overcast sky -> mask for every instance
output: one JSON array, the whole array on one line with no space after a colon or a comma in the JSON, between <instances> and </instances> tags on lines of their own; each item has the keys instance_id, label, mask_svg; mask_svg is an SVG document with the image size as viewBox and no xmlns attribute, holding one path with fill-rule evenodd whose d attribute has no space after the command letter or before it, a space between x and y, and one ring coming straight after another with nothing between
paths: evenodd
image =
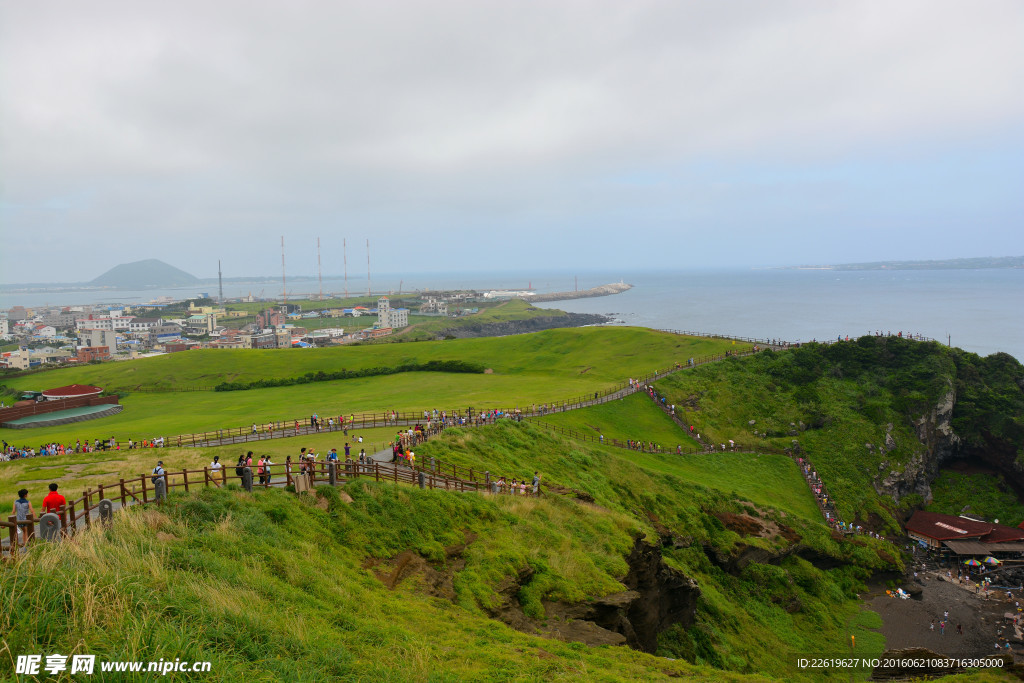
<instances>
[{"instance_id":1,"label":"overcast sky","mask_svg":"<svg viewBox=\"0 0 1024 683\"><path fill-rule=\"evenodd\" d=\"M832 2L598 2L387 2L141 2L0 0L0 282L88 280L119 263L157 257L201 277L213 277L221 257L226 276L279 273L282 234L294 274L315 274L315 240L321 237L325 275L341 272L341 240L348 238L350 264L363 260L369 237L376 270L417 272L497 269L747 266L1024 254L1024 2Z\"/></svg>"}]
</instances>

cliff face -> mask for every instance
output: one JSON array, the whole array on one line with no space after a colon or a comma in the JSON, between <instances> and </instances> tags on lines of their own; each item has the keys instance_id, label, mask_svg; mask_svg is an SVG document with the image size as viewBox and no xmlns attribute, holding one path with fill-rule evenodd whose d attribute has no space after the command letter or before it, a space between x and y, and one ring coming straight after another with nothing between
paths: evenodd
<instances>
[{"instance_id":1,"label":"cliff face","mask_svg":"<svg viewBox=\"0 0 1024 683\"><path fill-rule=\"evenodd\" d=\"M958 408L956 391L952 388L933 409L913 422L917 437L925 449L916 453L903 468L880 473L873 484L877 492L896 501L909 494L920 494L928 504L932 497L930 486L942 465L950 460L965 459L982 463L1003 475L1020 496L1024 497L1024 465L1017 456L1023 445L1011 436L994 434L982 425L971 425L974 438L966 439L955 433L953 425Z\"/></svg>"},{"instance_id":2,"label":"cliff face","mask_svg":"<svg viewBox=\"0 0 1024 683\"><path fill-rule=\"evenodd\" d=\"M885 474L884 469L887 463L883 462L880 468L884 471L879 474L874 483L877 492L896 501L909 494L919 494L929 503L932 497L930 485L937 475L942 463L962 456L961 439L953 432L952 418L956 400L956 392L951 386L946 395L927 415L923 415L913 423L919 441L924 445L925 449L914 454L902 470L893 469ZM892 437L887 435L887 442Z\"/></svg>"}]
</instances>

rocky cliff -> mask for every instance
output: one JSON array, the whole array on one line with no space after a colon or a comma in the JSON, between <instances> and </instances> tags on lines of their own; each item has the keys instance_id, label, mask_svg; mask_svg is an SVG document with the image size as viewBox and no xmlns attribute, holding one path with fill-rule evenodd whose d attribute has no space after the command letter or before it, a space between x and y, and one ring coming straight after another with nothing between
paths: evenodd
<instances>
[{"instance_id":1,"label":"rocky cliff","mask_svg":"<svg viewBox=\"0 0 1024 683\"><path fill-rule=\"evenodd\" d=\"M913 422L917 437L924 448L917 450L902 469L891 469L885 472L889 465L888 461L880 463L880 473L874 483L877 492L897 502L909 494L920 494L927 503L931 500L931 483L936 477L942 463L962 456L960 437L953 432L952 417L956 401L956 391L951 387L941 401L927 414L922 416ZM886 438L887 444L891 438L891 424Z\"/></svg>"},{"instance_id":2,"label":"rocky cliff","mask_svg":"<svg viewBox=\"0 0 1024 683\"><path fill-rule=\"evenodd\" d=\"M982 463L1002 474L1019 495L1024 496L1024 468L1020 456L1024 443L1019 434L1020 415L1007 414L1002 416L997 424L1001 429L999 433L989 424L981 424L972 419L964 419L961 414L977 411L977 403L972 399L966 407L958 403L958 395L951 382L949 390L928 414L921 416L912 423L922 448L917 450L907 463L900 468L890 468L887 461L880 464L880 472L874 483L877 492L897 502L910 493L921 495L926 503L931 501L931 485L943 464L954 459L964 459ZM954 424L958 424L968 433L960 435L954 431Z\"/></svg>"},{"instance_id":3,"label":"rocky cliff","mask_svg":"<svg viewBox=\"0 0 1024 683\"><path fill-rule=\"evenodd\" d=\"M532 579L532 571L526 570L516 577L511 577L498 589L503 601L490 611L492 616L519 630L562 640L582 642L592 646L625 644L635 649L651 653L657 649L657 635L676 623L686 627L693 624L700 589L693 579L665 564L660 548L638 537L627 560L629 571L621 580L627 590L582 603L543 602L544 620L532 618L525 614L518 598L520 588Z\"/></svg>"}]
</instances>

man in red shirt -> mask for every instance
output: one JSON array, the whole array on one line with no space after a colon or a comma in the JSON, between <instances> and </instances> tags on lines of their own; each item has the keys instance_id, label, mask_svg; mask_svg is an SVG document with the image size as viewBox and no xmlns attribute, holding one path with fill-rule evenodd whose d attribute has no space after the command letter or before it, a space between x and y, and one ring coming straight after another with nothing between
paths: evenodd
<instances>
[{"instance_id":1,"label":"man in red shirt","mask_svg":"<svg viewBox=\"0 0 1024 683\"><path fill-rule=\"evenodd\" d=\"M51 483L49 486L50 493L44 498L42 508L44 513L51 513L59 514L62 507L66 505L66 501L65 497L57 492L58 486L56 483Z\"/></svg>"}]
</instances>

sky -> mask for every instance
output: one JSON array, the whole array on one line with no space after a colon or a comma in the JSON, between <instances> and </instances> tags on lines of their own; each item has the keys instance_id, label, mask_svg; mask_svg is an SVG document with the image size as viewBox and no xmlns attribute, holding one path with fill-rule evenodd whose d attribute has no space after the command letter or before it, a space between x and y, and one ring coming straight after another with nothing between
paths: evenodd
<instances>
[{"instance_id":1,"label":"sky","mask_svg":"<svg viewBox=\"0 0 1024 683\"><path fill-rule=\"evenodd\" d=\"M324 275L342 273L342 242L347 240L349 265L365 263L367 238L376 270L430 272L533 269L746 267L1024 254L1024 4L1018 0L869 2L486 1L373 2L186 0L164 3L0 0L0 283L87 281L120 263L156 257L200 277L214 277L221 258L226 276L280 273L282 235L291 274L316 274L316 239L320 238Z\"/></svg>"}]
</instances>

